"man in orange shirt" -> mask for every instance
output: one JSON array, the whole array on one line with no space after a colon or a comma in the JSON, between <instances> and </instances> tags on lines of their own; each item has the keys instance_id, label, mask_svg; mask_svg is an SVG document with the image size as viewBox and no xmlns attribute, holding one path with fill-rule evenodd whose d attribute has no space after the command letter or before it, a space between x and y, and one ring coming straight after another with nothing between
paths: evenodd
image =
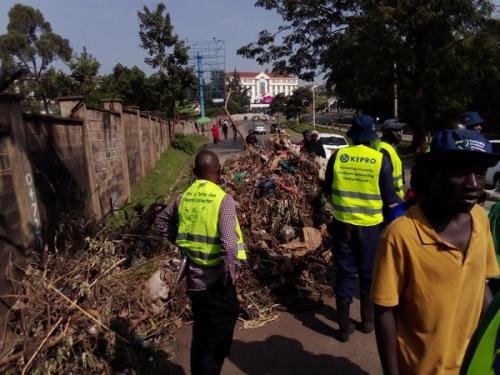
<instances>
[{"instance_id":1,"label":"man in orange shirt","mask_svg":"<svg viewBox=\"0 0 500 375\"><path fill-rule=\"evenodd\" d=\"M377 252L372 287L372 299L376 307L376 336L382 366L386 375L403 374L434 374L445 375L458 374L469 341L477 326L481 312L490 301L491 294L486 286L487 279L497 276L499 272L487 217L483 209L476 204L484 188L484 177L487 167L496 164L499 156L492 153L490 143L480 134L471 130L453 129L436 133L432 141L430 152L422 155L418 161L426 167L429 178L426 193L421 202L411 208L407 213L390 224L381 237Z\"/></svg>"}]
</instances>

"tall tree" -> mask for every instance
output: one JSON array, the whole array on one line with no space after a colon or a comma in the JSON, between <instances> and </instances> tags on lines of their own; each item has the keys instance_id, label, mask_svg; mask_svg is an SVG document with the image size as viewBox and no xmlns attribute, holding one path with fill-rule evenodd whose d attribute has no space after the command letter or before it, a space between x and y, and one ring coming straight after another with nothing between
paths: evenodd
<instances>
[{"instance_id":1,"label":"tall tree","mask_svg":"<svg viewBox=\"0 0 500 375\"><path fill-rule=\"evenodd\" d=\"M229 112L234 114L239 113L244 113L248 111L250 100L248 93L248 89L242 86L240 77L237 71L235 70L228 84L228 89L232 90L231 91L231 95L228 104L228 108Z\"/></svg>"},{"instance_id":2,"label":"tall tree","mask_svg":"<svg viewBox=\"0 0 500 375\"><path fill-rule=\"evenodd\" d=\"M84 46L82 51L79 55L75 55L68 65L71 71L71 76L74 82L73 93L79 95L83 95L87 102L93 105L98 104L97 91L97 77L100 66L100 64L95 57L90 54Z\"/></svg>"},{"instance_id":3,"label":"tall tree","mask_svg":"<svg viewBox=\"0 0 500 375\"><path fill-rule=\"evenodd\" d=\"M67 63L70 60L72 52L68 40L53 32L50 23L45 20L41 12L37 9L21 4L16 4L9 11L9 22L7 26L7 33L0 36L0 59L4 62L11 64L15 64L16 67L24 70L27 74L27 78L35 82L39 89L34 93L40 96L46 113L50 112L46 89L44 86L44 75L49 67L55 60L60 59Z\"/></svg>"},{"instance_id":4,"label":"tall tree","mask_svg":"<svg viewBox=\"0 0 500 375\"><path fill-rule=\"evenodd\" d=\"M255 5L275 11L282 16L284 23L276 32L262 31L257 41L241 48L238 53L262 63L273 62L274 70L291 72L306 80L310 80L319 73L325 74L330 85L336 85L337 94L345 104L369 111L388 112L392 106L393 88L397 82L403 114L415 125L414 143L419 143L423 137L425 127L433 118L434 113L465 105L464 90L456 87L466 87L463 72L469 64L476 64L473 60L465 60L465 56L460 54L460 47L481 28L493 9L491 0L427 0L423 1L405 0L344 0L340 1L318 0L298 1L278 0L258 0Z\"/></svg>"},{"instance_id":5,"label":"tall tree","mask_svg":"<svg viewBox=\"0 0 500 375\"><path fill-rule=\"evenodd\" d=\"M176 101L182 102L185 99L190 86L194 84L195 78L191 70L187 67L188 59L187 47L185 45L184 41L180 39L178 35L174 33L169 13L166 11L166 7L163 3L159 3L154 11L150 10L146 5L138 14L140 25L139 35L141 42L141 47L147 51L148 55L145 59L146 63L157 70L156 76L160 81L163 87L161 102L163 103L167 116L175 119L176 109Z\"/></svg>"}]
</instances>

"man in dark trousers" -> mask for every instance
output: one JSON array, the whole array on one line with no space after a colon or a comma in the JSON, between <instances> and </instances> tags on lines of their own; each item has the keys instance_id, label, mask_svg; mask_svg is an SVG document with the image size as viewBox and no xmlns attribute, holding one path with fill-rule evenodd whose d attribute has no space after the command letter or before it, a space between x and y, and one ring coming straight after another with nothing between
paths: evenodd
<instances>
[{"instance_id":1,"label":"man in dark trousers","mask_svg":"<svg viewBox=\"0 0 500 375\"><path fill-rule=\"evenodd\" d=\"M391 164L388 155L373 149L372 142L378 138L374 130L374 121L371 116L363 115L353 119L353 125L347 135L352 139L353 145L339 150L329 158L326 170L324 190L327 195L331 196L334 208L332 226L333 252L336 269L336 279L335 290L339 332L338 339L343 342L348 341L352 328L350 321L350 306L352 302L357 280L359 275L362 325L361 329L365 334L374 330L373 306L369 298L372 270L376 247L384 217L384 211L400 202L394 191Z\"/></svg>"},{"instance_id":2,"label":"man in dark trousers","mask_svg":"<svg viewBox=\"0 0 500 375\"><path fill-rule=\"evenodd\" d=\"M237 280L240 262L246 259L242 233L236 215L236 201L219 187L221 168L217 155L205 149L196 155L194 173L197 179L185 192L177 197L174 203L159 214L156 220L156 227L162 235L177 245L188 258L187 282L188 296L192 301L193 321L193 334L191 350L191 375L215 375L220 373L224 360L230 353L233 333L239 310L235 286Z\"/></svg>"},{"instance_id":3,"label":"man in dark trousers","mask_svg":"<svg viewBox=\"0 0 500 375\"><path fill-rule=\"evenodd\" d=\"M401 123L395 119L387 119L381 126L382 134L382 138L374 141L374 148L378 151L385 150L388 154L391 161L393 172L393 182L396 193L401 200L404 196L404 173L403 164L398 154L396 146L401 142L403 133L402 128L407 124Z\"/></svg>"},{"instance_id":4,"label":"man in dark trousers","mask_svg":"<svg viewBox=\"0 0 500 375\"><path fill-rule=\"evenodd\" d=\"M460 129L450 129L435 133L430 146L430 152L423 154L417 160L427 170L426 192L419 203L410 208L406 214L392 222L384 232L379 242L373 276L372 299L376 306L376 336L382 366L386 375L407 374L459 374L466 348L491 297L486 284L487 279L500 275L486 213L477 203L482 194L486 169L497 163L499 156L492 153L491 145L482 135L472 130Z\"/></svg>"}]
</instances>

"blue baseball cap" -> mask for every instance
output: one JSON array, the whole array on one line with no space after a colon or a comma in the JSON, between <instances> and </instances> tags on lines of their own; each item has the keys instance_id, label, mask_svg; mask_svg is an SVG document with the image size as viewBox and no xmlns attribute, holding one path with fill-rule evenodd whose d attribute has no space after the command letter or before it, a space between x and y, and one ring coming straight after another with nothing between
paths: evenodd
<instances>
[{"instance_id":1,"label":"blue baseball cap","mask_svg":"<svg viewBox=\"0 0 500 375\"><path fill-rule=\"evenodd\" d=\"M430 146L430 151L419 156L417 161L422 162L450 161L450 159L458 160L469 160L491 166L495 165L500 158L500 154L493 154L491 143L481 134L469 129L447 129L436 133L433 137Z\"/></svg>"},{"instance_id":2,"label":"blue baseball cap","mask_svg":"<svg viewBox=\"0 0 500 375\"><path fill-rule=\"evenodd\" d=\"M466 126L468 128L474 127L481 124L485 123L485 121L477 112L471 111L469 112L465 112L462 116L462 124Z\"/></svg>"},{"instance_id":3,"label":"blue baseball cap","mask_svg":"<svg viewBox=\"0 0 500 375\"><path fill-rule=\"evenodd\" d=\"M372 116L366 115L362 115L353 118L352 123L351 129L347 132L347 136L355 142L359 143L363 143L372 141L378 138L376 133L374 129L375 125L375 121Z\"/></svg>"}]
</instances>

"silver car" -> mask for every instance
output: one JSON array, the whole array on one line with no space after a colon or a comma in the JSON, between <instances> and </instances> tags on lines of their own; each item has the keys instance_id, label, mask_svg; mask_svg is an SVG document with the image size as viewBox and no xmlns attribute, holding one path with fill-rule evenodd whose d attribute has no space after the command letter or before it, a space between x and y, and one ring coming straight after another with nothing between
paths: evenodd
<instances>
[{"instance_id":1,"label":"silver car","mask_svg":"<svg viewBox=\"0 0 500 375\"><path fill-rule=\"evenodd\" d=\"M255 123L252 125L252 129L251 129L255 134L264 135L266 134L266 128L264 124L262 123Z\"/></svg>"}]
</instances>

